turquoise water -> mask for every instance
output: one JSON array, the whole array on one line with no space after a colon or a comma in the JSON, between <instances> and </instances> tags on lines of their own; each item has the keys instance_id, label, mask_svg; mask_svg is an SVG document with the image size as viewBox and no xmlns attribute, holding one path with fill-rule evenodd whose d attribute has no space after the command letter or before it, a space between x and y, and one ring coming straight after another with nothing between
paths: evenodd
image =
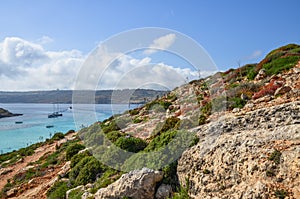
<instances>
[{"instance_id":1,"label":"turquoise water","mask_svg":"<svg viewBox=\"0 0 300 199\"><path fill-rule=\"evenodd\" d=\"M54 118L48 118L48 114L53 112L54 108L52 104L0 104L0 107L8 110L13 113L20 113L24 115L22 116L6 118L0 118L0 154L12 151L29 145L38 142L43 141L47 138L51 137L54 133L59 132L65 133L70 130L79 130L82 126L87 126L97 121L101 121L109 117L113 114L117 114L122 113L129 108L127 104L109 105L111 104L83 105L76 105L71 110L72 104L63 104L59 106L59 110L65 110L62 117ZM46 128L47 125L53 125L53 128ZM20 124L16 124L16 122L23 122ZM74 118L78 118L75 121Z\"/></svg>"}]
</instances>

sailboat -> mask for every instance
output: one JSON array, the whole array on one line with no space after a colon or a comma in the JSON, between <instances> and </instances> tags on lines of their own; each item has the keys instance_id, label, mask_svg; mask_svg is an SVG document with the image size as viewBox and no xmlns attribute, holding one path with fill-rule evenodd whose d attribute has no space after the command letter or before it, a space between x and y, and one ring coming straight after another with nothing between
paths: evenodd
<instances>
[{"instance_id":1,"label":"sailboat","mask_svg":"<svg viewBox=\"0 0 300 199\"><path fill-rule=\"evenodd\" d=\"M58 103L56 107L54 103L53 106L54 104L54 112L50 114L48 114L48 118L55 118L63 116L62 112L60 110L59 112L59 107Z\"/></svg>"}]
</instances>

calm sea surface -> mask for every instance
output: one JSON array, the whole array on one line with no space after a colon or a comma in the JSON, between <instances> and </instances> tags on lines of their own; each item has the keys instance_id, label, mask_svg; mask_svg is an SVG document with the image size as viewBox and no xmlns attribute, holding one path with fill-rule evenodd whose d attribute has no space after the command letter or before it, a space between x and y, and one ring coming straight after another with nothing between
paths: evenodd
<instances>
[{"instance_id":1,"label":"calm sea surface","mask_svg":"<svg viewBox=\"0 0 300 199\"><path fill-rule=\"evenodd\" d=\"M13 113L20 113L24 115L22 116L6 118L0 118L0 154L21 148L37 142L43 141L57 132L61 132L65 133L70 130L78 130L84 126L87 126L97 121L101 121L109 117L114 114L122 113L130 108L136 107L138 105L132 105L129 108L128 104L117 104L112 105L108 104L84 105L83 104L77 105L65 104L59 105L59 110L63 111L63 116L56 118L48 118L48 114L58 109L52 105L54 104L0 104L0 107L8 110ZM50 125L54 127L51 128L45 128ZM15 123L19 121L19 124Z\"/></svg>"}]
</instances>

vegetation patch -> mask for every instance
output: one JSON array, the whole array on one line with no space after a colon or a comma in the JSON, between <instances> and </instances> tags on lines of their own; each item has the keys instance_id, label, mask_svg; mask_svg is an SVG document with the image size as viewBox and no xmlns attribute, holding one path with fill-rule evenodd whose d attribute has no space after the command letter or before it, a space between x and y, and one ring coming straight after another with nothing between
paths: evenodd
<instances>
[{"instance_id":1,"label":"vegetation patch","mask_svg":"<svg viewBox=\"0 0 300 199\"><path fill-rule=\"evenodd\" d=\"M268 159L272 161L276 164L278 164L276 165L280 164L280 161L282 153L279 151L275 149L271 154Z\"/></svg>"}]
</instances>

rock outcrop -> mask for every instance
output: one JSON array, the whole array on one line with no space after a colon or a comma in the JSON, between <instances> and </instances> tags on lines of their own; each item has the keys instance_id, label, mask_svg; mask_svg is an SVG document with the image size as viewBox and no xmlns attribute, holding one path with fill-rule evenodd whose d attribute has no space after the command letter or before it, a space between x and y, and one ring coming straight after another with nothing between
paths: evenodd
<instances>
[{"instance_id":1,"label":"rock outcrop","mask_svg":"<svg viewBox=\"0 0 300 199\"><path fill-rule=\"evenodd\" d=\"M184 153L179 161L177 172L182 185L186 184L186 179L188 179L189 191L190 196L194 198L259 198L263 199L272 198L300 198L300 114L300 101L290 103L267 108L259 109L248 113L230 114L225 116L217 121L199 127L194 129L200 137L200 141L197 145L186 151Z\"/></svg>"},{"instance_id":2,"label":"rock outcrop","mask_svg":"<svg viewBox=\"0 0 300 199\"><path fill-rule=\"evenodd\" d=\"M135 170L121 176L121 178L107 187L105 188L99 189L95 195L95 199L117 199L125 197L125 196L130 198L137 199L153 199L155 195L155 191L156 183L162 180L163 176L162 172L152 170L150 169L144 168L141 170Z\"/></svg>"},{"instance_id":3,"label":"rock outcrop","mask_svg":"<svg viewBox=\"0 0 300 199\"><path fill-rule=\"evenodd\" d=\"M0 118L9 117L20 116L23 114L14 114L5 109L1 108L0 109Z\"/></svg>"}]
</instances>

